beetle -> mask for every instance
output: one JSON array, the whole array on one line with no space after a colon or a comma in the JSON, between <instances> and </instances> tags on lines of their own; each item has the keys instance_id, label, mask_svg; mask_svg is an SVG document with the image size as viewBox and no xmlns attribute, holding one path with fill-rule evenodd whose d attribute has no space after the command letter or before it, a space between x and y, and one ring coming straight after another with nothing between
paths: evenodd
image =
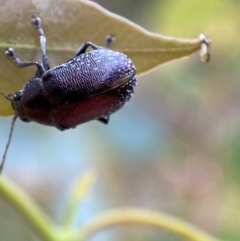
<instances>
[{"instance_id":1,"label":"beetle","mask_svg":"<svg viewBox=\"0 0 240 241\"><path fill-rule=\"evenodd\" d=\"M134 65L130 59L124 54L116 51L113 51L108 48L113 41L113 35L107 36L105 47L96 45L91 42L85 42L77 51L74 57L64 63L52 68L50 68L46 51L46 38L43 30L41 26L41 19L37 16L33 14L32 23L36 29L40 38L40 43L42 54L42 63L34 61L26 62L22 62L17 56L12 48L7 48L5 54L9 57L21 68L23 68L34 65L37 67L34 77L30 79L22 89L12 95L6 95L0 92L6 99L10 101L15 114L12 123L8 140L0 167L0 172L2 171L12 135L14 124L17 118L25 122L33 121L44 125L53 126L61 130L73 128L80 124L93 120L98 120L106 124L108 123L110 115L120 109L131 97L135 90L137 79L136 70ZM86 52L89 47L94 50Z\"/></svg>"}]
</instances>

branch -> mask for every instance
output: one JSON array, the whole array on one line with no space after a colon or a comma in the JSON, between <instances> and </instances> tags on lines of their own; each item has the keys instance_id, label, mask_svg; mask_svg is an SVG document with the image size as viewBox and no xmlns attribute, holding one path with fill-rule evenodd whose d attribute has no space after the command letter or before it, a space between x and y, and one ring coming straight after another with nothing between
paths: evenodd
<instances>
[{"instance_id":1,"label":"branch","mask_svg":"<svg viewBox=\"0 0 240 241\"><path fill-rule=\"evenodd\" d=\"M5 176L1 173L0 180L0 196L2 197L10 204L24 217L27 222L43 240L50 241L62 240L57 237L59 233L57 228L51 219L43 213L36 204L32 201L28 195L24 193L24 191L20 189Z\"/></svg>"},{"instance_id":2,"label":"branch","mask_svg":"<svg viewBox=\"0 0 240 241\"><path fill-rule=\"evenodd\" d=\"M122 225L142 225L156 228L168 231L174 233L187 239L191 241L218 241L220 240L198 229L192 225L181 220L162 213L158 213L141 209L131 208L121 208L123 209L113 210L102 214L95 218L88 224L82 227L79 231L76 237L71 240L87 240L91 236L105 229L109 229L110 227Z\"/></svg>"}]
</instances>

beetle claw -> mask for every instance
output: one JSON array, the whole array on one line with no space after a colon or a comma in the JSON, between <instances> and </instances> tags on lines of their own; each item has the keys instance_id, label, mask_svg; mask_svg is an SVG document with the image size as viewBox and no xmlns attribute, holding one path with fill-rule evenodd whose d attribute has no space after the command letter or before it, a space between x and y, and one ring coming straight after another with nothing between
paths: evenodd
<instances>
[{"instance_id":1,"label":"beetle claw","mask_svg":"<svg viewBox=\"0 0 240 241\"><path fill-rule=\"evenodd\" d=\"M110 48L109 47L112 43L113 42L115 41L114 34L110 33L106 38L106 45L105 43L106 48Z\"/></svg>"},{"instance_id":2,"label":"beetle claw","mask_svg":"<svg viewBox=\"0 0 240 241\"><path fill-rule=\"evenodd\" d=\"M41 19L38 17L36 17L38 16L34 14L32 17L32 24L38 28L40 28L41 23Z\"/></svg>"},{"instance_id":3,"label":"beetle claw","mask_svg":"<svg viewBox=\"0 0 240 241\"><path fill-rule=\"evenodd\" d=\"M6 48L5 54L9 57L14 58L15 57L15 53L13 49L14 48Z\"/></svg>"}]
</instances>

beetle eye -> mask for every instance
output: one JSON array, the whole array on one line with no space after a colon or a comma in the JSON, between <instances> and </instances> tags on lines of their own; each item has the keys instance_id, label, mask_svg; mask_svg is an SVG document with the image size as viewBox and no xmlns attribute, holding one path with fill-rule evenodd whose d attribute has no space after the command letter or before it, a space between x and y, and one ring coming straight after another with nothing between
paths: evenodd
<instances>
[{"instance_id":1,"label":"beetle eye","mask_svg":"<svg viewBox=\"0 0 240 241\"><path fill-rule=\"evenodd\" d=\"M16 101L20 101L22 97L22 91L18 91L20 92L16 92L13 97L13 100Z\"/></svg>"}]
</instances>

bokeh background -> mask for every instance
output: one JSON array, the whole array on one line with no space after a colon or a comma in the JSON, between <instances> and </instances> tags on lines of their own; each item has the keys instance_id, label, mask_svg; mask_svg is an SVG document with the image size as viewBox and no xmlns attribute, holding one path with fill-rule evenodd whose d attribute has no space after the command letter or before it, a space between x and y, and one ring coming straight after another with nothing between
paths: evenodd
<instances>
[{"instance_id":1,"label":"bokeh background","mask_svg":"<svg viewBox=\"0 0 240 241\"><path fill-rule=\"evenodd\" d=\"M235 0L203 0L199 1L185 0L98 0L97 2L106 8L133 21L151 31L165 35L186 38L196 38L201 32L206 32L213 41L211 62L207 64L201 63L198 56L166 64L150 73L139 78L136 94L122 110L111 116L110 123L106 126L95 121L79 126L75 129L63 132L33 123L29 124L17 121L4 172L8 175L32 196L53 219L61 224L70 188L75 179L87 170L93 170L97 175L97 180L89 197L83 202L78 214L76 225L80 225L104 210L126 206L131 206L161 211L177 216L218 237L228 240L240 240L240 97L239 64L240 60L239 27L240 17L239 13L240 2ZM10 241L17 240L38 240L11 207L0 199L0 240ZM91 240L165 240L176 241L183 240L171 234L149 229L127 227L102 233ZM0 121L0 153L3 153L8 137L11 119L3 117Z\"/></svg>"}]
</instances>

